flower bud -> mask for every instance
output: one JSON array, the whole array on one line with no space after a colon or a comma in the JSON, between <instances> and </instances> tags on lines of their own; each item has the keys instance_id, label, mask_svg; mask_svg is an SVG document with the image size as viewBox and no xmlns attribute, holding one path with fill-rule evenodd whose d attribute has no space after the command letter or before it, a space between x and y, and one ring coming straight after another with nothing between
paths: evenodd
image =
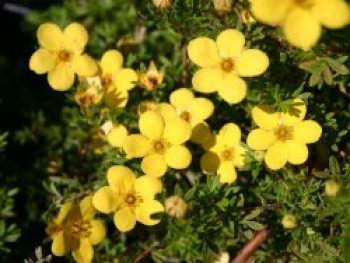
<instances>
[{"instance_id":1,"label":"flower bud","mask_svg":"<svg viewBox=\"0 0 350 263\"><path fill-rule=\"evenodd\" d=\"M185 201L180 197L175 195L176 196L172 196L166 199L165 204L165 211L169 216L177 218L184 218L186 214L188 207Z\"/></svg>"},{"instance_id":2,"label":"flower bud","mask_svg":"<svg viewBox=\"0 0 350 263\"><path fill-rule=\"evenodd\" d=\"M229 263L230 259L230 256L228 252L221 252L217 259L212 263Z\"/></svg>"},{"instance_id":3,"label":"flower bud","mask_svg":"<svg viewBox=\"0 0 350 263\"><path fill-rule=\"evenodd\" d=\"M214 5L214 9L219 12L227 12L231 11L232 7L233 0L212 0L212 1Z\"/></svg>"},{"instance_id":4,"label":"flower bud","mask_svg":"<svg viewBox=\"0 0 350 263\"><path fill-rule=\"evenodd\" d=\"M172 2L172 0L152 0L152 1L156 8L162 10L167 8L171 6Z\"/></svg>"},{"instance_id":5,"label":"flower bud","mask_svg":"<svg viewBox=\"0 0 350 263\"><path fill-rule=\"evenodd\" d=\"M335 197L337 194L339 190L339 188L340 188L338 183L333 180L330 180L325 183L325 194L330 197Z\"/></svg>"},{"instance_id":6,"label":"flower bud","mask_svg":"<svg viewBox=\"0 0 350 263\"><path fill-rule=\"evenodd\" d=\"M286 214L282 219L282 224L285 229L291 229L296 227L297 225L297 220L295 216L290 214Z\"/></svg>"}]
</instances>

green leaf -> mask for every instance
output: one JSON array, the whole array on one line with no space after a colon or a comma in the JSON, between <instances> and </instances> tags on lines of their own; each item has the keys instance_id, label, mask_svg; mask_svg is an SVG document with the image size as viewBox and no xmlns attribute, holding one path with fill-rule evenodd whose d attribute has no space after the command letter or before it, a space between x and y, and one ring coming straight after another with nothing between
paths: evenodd
<instances>
[{"instance_id":1,"label":"green leaf","mask_svg":"<svg viewBox=\"0 0 350 263\"><path fill-rule=\"evenodd\" d=\"M262 212L262 210L260 209L256 209L254 210L249 214L243 218L243 221L248 221L253 219L260 215Z\"/></svg>"},{"instance_id":2,"label":"green leaf","mask_svg":"<svg viewBox=\"0 0 350 263\"><path fill-rule=\"evenodd\" d=\"M246 225L250 228L254 230L262 230L265 226L262 224L258 222L254 221L242 221L242 223Z\"/></svg>"}]
</instances>

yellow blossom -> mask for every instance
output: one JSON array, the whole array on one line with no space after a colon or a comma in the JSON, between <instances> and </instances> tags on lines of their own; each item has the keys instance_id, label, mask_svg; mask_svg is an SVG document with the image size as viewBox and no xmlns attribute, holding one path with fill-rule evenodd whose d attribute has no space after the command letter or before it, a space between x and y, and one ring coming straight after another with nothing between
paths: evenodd
<instances>
[{"instance_id":1,"label":"yellow blossom","mask_svg":"<svg viewBox=\"0 0 350 263\"><path fill-rule=\"evenodd\" d=\"M63 91L68 90L73 85L76 73L79 76L86 77L94 75L98 69L96 62L89 56L83 53L85 47L88 41L88 33L82 25L77 23L71 23L62 31L57 25L50 23L44 23L37 29L37 36L40 47L30 58L29 67L38 74L43 74L48 73L48 81L51 87L56 90Z\"/></svg>"},{"instance_id":2,"label":"yellow blossom","mask_svg":"<svg viewBox=\"0 0 350 263\"><path fill-rule=\"evenodd\" d=\"M138 109L138 114L141 115L147 111L156 110L157 107L157 103L152 101L143 101L139 104Z\"/></svg>"},{"instance_id":3,"label":"yellow blossom","mask_svg":"<svg viewBox=\"0 0 350 263\"><path fill-rule=\"evenodd\" d=\"M175 195L166 199L165 204L165 211L169 216L177 218L184 218L186 214L188 207L185 201L180 197L176 195Z\"/></svg>"},{"instance_id":4,"label":"yellow blossom","mask_svg":"<svg viewBox=\"0 0 350 263\"><path fill-rule=\"evenodd\" d=\"M152 1L156 8L160 9L161 10L165 9L171 6L172 4L172 0L152 0Z\"/></svg>"},{"instance_id":5,"label":"yellow blossom","mask_svg":"<svg viewBox=\"0 0 350 263\"><path fill-rule=\"evenodd\" d=\"M239 168L244 165L244 159L245 149L241 145L241 132L239 128L236 124L232 123L228 123L222 127L217 135L213 135L214 137L211 144L206 145L207 152L201 157L200 164L201 168L204 173L214 174L217 173L220 177L220 183L233 183L237 178L236 167Z\"/></svg>"},{"instance_id":6,"label":"yellow blossom","mask_svg":"<svg viewBox=\"0 0 350 263\"><path fill-rule=\"evenodd\" d=\"M228 12L231 11L233 2L233 0L212 0L214 7L214 9L220 13Z\"/></svg>"},{"instance_id":7,"label":"yellow blossom","mask_svg":"<svg viewBox=\"0 0 350 263\"><path fill-rule=\"evenodd\" d=\"M84 108L88 108L92 106L93 105L98 105L101 101L103 97L103 94L101 90L97 87L93 85L92 85L85 88L80 88L75 95L75 99L78 104Z\"/></svg>"},{"instance_id":8,"label":"yellow blossom","mask_svg":"<svg viewBox=\"0 0 350 263\"><path fill-rule=\"evenodd\" d=\"M163 81L165 72L163 71L158 71L158 70L154 62L152 60L151 62L146 73L140 73L140 76L139 74L141 88L143 88L150 91L153 90L157 89L162 83Z\"/></svg>"},{"instance_id":9,"label":"yellow blossom","mask_svg":"<svg viewBox=\"0 0 350 263\"><path fill-rule=\"evenodd\" d=\"M273 26L277 25L281 25L287 39L291 44L308 51L313 45L315 45L321 36L322 30L322 26L332 29L337 29L346 26L350 21L350 10L345 0L251 0L251 10L255 17L262 22Z\"/></svg>"},{"instance_id":10,"label":"yellow blossom","mask_svg":"<svg viewBox=\"0 0 350 263\"><path fill-rule=\"evenodd\" d=\"M72 251L72 255L76 262L83 263L88 263L92 261L94 253L92 245L95 245L99 243L105 238L106 230L102 221L94 218L96 212L92 204L92 195L86 197L81 201L79 203L71 201L63 204L57 216L52 219L46 230L48 234L53 240L52 247L52 253L57 256L62 256Z\"/></svg>"},{"instance_id":11,"label":"yellow blossom","mask_svg":"<svg viewBox=\"0 0 350 263\"><path fill-rule=\"evenodd\" d=\"M287 229L292 229L296 227L297 225L297 220L295 216L290 214L285 214L287 215L284 215L281 222L284 228Z\"/></svg>"},{"instance_id":12,"label":"yellow blossom","mask_svg":"<svg viewBox=\"0 0 350 263\"><path fill-rule=\"evenodd\" d=\"M234 29L227 29L220 33L215 41L206 37L199 37L191 41L188 45L188 55L192 62L201 67L193 76L192 83L195 90L204 93L212 93L216 92L227 102L232 104L241 102L246 97L246 82L240 77L251 77L263 74L266 70L269 64L269 59L265 53L257 49L244 49L245 38L242 33Z\"/></svg>"},{"instance_id":13,"label":"yellow blossom","mask_svg":"<svg viewBox=\"0 0 350 263\"><path fill-rule=\"evenodd\" d=\"M229 263L230 261L230 256L228 252L221 252L213 263Z\"/></svg>"},{"instance_id":14,"label":"yellow blossom","mask_svg":"<svg viewBox=\"0 0 350 263\"><path fill-rule=\"evenodd\" d=\"M340 187L340 185L336 182L334 180L330 180L325 183L325 191L326 195L331 197L335 197L339 191Z\"/></svg>"},{"instance_id":15,"label":"yellow blossom","mask_svg":"<svg viewBox=\"0 0 350 263\"><path fill-rule=\"evenodd\" d=\"M139 127L141 134L132 134L126 137L123 143L123 148L128 158L143 158L141 165L141 167L145 174L157 177L161 177L166 173L168 166L175 169L185 169L190 165L192 157L190 152L183 144L191 137L191 128L189 124L182 119L178 117L166 122L165 121L161 114L154 111L147 111L140 116L139 123Z\"/></svg>"},{"instance_id":16,"label":"yellow blossom","mask_svg":"<svg viewBox=\"0 0 350 263\"><path fill-rule=\"evenodd\" d=\"M322 133L322 129L320 125L314 121L310 120L303 120L306 113L306 106L301 99L295 99L289 110L285 113L273 111L269 106L261 105L253 108L252 113L254 121L259 127L248 134L247 143L252 149L261 151L266 149L266 153L264 158L265 162L270 169L275 170L282 168L288 162L292 164L297 165L304 163L308 157L308 149L306 144L314 143L318 141Z\"/></svg>"},{"instance_id":17,"label":"yellow blossom","mask_svg":"<svg viewBox=\"0 0 350 263\"><path fill-rule=\"evenodd\" d=\"M114 223L119 230L123 232L129 231L135 227L137 221L146 225L154 225L160 222L160 220L151 218L152 214L163 212L164 208L162 204L155 199L155 195L162 191L162 185L159 179L149 176L143 176L136 178L135 174L127 167L120 165L110 167L107 173L107 178L109 186L104 186L97 191L93 197L93 204L96 209L103 213L114 213Z\"/></svg>"},{"instance_id":18,"label":"yellow blossom","mask_svg":"<svg viewBox=\"0 0 350 263\"><path fill-rule=\"evenodd\" d=\"M107 140L109 143L111 145L115 147L122 147L124 141L128 134L128 132L125 126L121 124L114 124L112 129L107 133Z\"/></svg>"}]
</instances>

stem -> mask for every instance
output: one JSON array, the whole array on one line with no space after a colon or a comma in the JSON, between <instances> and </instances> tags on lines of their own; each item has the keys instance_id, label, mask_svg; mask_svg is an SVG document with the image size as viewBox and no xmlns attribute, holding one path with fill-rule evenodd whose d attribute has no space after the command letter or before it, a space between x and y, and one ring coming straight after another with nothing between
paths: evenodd
<instances>
[{"instance_id":1,"label":"stem","mask_svg":"<svg viewBox=\"0 0 350 263\"><path fill-rule=\"evenodd\" d=\"M159 246L159 244L160 243L156 242L144 251L132 262L134 263L138 263L142 261L142 259L143 259L149 255L153 250Z\"/></svg>"}]
</instances>

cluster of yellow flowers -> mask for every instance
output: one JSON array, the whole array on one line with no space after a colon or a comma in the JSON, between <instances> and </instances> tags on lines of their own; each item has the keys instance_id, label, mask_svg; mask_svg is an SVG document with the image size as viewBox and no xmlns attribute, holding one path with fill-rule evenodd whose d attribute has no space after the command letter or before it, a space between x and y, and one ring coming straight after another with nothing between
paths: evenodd
<instances>
[{"instance_id":1,"label":"cluster of yellow flowers","mask_svg":"<svg viewBox=\"0 0 350 263\"><path fill-rule=\"evenodd\" d=\"M185 144L190 141L201 146L205 151L200 160L200 166L204 174L218 174L222 183L233 183L237 178L237 170L245 165L245 154L249 149L264 153L263 159L269 169L277 170L285 166L287 162L296 165L305 163L308 157L308 149L306 145L318 141L322 132L320 125L313 120L303 120L306 114L306 105L300 98L295 99L286 112L277 112L268 105L256 105L252 111L252 117L257 127L248 134L246 144L241 141L241 130L236 123L226 123L218 133L213 133L206 121L214 113L214 105L208 98L198 97L189 89L181 88L172 92L167 103L144 102L140 106L140 116L138 121L139 133L129 135L126 126L107 121L102 128L110 145L121 149L128 159L142 158L141 167L144 174L138 178L130 168L119 165L110 167L107 173L108 186L103 187L79 202L69 201L62 206L57 216L52 219L47 231L53 240L52 251L57 257L71 252L77 262L91 262L93 255L92 245L99 243L105 238L106 230L102 221L93 218L97 210L105 214L114 213L114 223L121 232L129 231L135 227L137 221L146 225L155 225L161 220L150 217L156 213L164 212L164 206L156 199L156 195L162 191L161 177L165 175L169 167L173 169L187 169L192 161L192 154ZM58 26L51 23L45 23L38 28L37 35L40 47L32 56L29 63L32 70L39 74L47 74L49 84L54 90L65 91L72 87L77 74L79 82L76 97L77 102L84 107L100 104L112 109L123 108L127 106L129 91L137 85L148 90L155 90L164 80L164 71L158 71L155 63L151 62L148 71L139 73L132 69L123 67L123 56L118 50L107 50L98 62L84 52L88 39L88 34L85 28L77 23L70 24L62 31ZM199 67L192 79L193 89L198 92L208 94L217 92L220 97L229 104L240 103L246 96L247 85L243 78L259 76L265 72L269 65L269 58L265 53L257 49L245 49L245 36L236 29L226 29L217 36L216 41L206 37L198 37L188 43L188 55L191 61ZM325 10L330 6L334 12L345 4L342 0L251 0L252 11L256 18L273 25L281 24L289 41L305 50L309 48L320 38L320 23L331 28L337 28L346 24L348 20L345 10L333 19ZM300 25L300 30L295 29Z\"/></svg>"}]
</instances>

